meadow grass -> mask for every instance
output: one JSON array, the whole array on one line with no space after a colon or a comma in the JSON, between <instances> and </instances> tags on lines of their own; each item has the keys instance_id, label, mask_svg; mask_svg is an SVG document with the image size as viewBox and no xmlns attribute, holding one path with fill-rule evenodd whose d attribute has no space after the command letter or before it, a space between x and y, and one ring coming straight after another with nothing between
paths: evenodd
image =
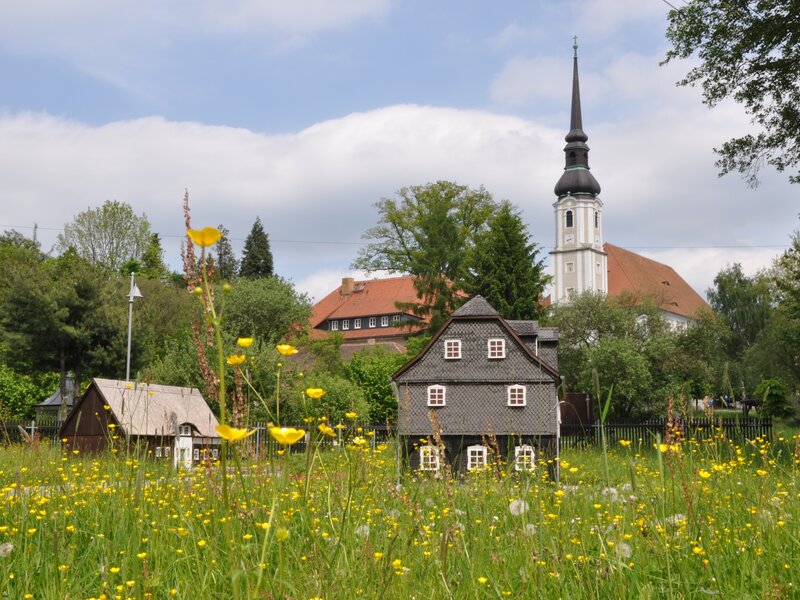
<instances>
[{"instance_id":1,"label":"meadow grass","mask_svg":"<svg viewBox=\"0 0 800 600\"><path fill-rule=\"evenodd\" d=\"M450 479L406 472L399 481L393 444L372 448L359 437L344 446L256 461L247 458L246 447L227 470L228 504L223 501L222 473L218 464L186 471L137 453L82 455L48 444L6 447L0 454L0 597L13 599L166 598L458 598L783 598L798 597L800 541L797 437L778 435L773 443L762 439L736 444L718 435L704 442L685 440L655 447L652 441L635 440L608 449L607 466L600 448L569 450L562 453L560 485L548 480L545 465L522 475L495 468Z\"/></svg>"}]
</instances>

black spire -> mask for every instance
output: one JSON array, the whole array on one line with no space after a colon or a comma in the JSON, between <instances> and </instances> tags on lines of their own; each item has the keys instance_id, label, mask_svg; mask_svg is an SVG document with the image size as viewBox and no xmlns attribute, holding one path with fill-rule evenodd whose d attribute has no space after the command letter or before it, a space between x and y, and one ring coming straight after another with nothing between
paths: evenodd
<instances>
[{"instance_id":1,"label":"black spire","mask_svg":"<svg viewBox=\"0 0 800 600\"><path fill-rule=\"evenodd\" d=\"M573 77L570 125L570 130L564 140L568 142L564 149L566 160L565 170L555 187L554 192L559 197L569 194L599 194L600 186L589 170L588 159L589 146L585 142L589 139L582 127L577 51L577 37L574 38Z\"/></svg>"}]
</instances>

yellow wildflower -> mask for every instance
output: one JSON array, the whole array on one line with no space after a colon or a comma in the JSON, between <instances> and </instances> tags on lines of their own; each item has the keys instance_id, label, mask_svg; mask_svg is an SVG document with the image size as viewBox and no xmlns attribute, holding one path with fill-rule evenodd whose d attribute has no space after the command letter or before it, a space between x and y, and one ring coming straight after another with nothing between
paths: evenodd
<instances>
[{"instance_id":1,"label":"yellow wildflower","mask_svg":"<svg viewBox=\"0 0 800 600\"><path fill-rule=\"evenodd\" d=\"M318 430L323 434L331 437L335 437L337 436L336 432L333 428L329 426L324 423L320 423L318 426Z\"/></svg>"},{"instance_id":2,"label":"yellow wildflower","mask_svg":"<svg viewBox=\"0 0 800 600\"><path fill-rule=\"evenodd\" d=\"M255 433L256 429L253 429L249 431L245 428L233 428L225 424L214 427L221 437L231 442L237 442Z\"/></svg>"},{"instance_id":3,"label":"yellow wildflower","mask_svg":"<svg viewBox=\"0 0 800 600\"><path fill-rule=\"evenodd\" d=\"M241 338L241 337L237 339L237 345L243 348L247 348L251 346L255 339L251 338Z\"/></svg>"},{"instance_id":4,"label":"yellow wildflower","mask_svg":"<svg viewBox=\"0 0 800 600\"><path fill-rule=\"evenodd\" d=\"M306 389L306 393L309 397L314 399L318 399L322 398L325 394L325 390L321 388L316 388L310 387Z\"/></svg>"},{"instance_id":5,"label":"yellow wildflower","mask_svg":"<svg viewBox=\"0 0 800 600\"><path fill-rule=\"evenodd\" d=\"M344 414L347 419L353 420L357 418L357 413L351 411Z\"/></svg>"},{"instance_id":6,"label":"yellow wildflower","mask_svg":"<svg viewBox=\"0 0 800 600\"><path fill-rule=\"evenodd\" d=\"M188 237L196 244L202 247L206 247L214 245L222 236L221 232L215 228L211 227L206 227L200 230L188 229L187 232Z\"/></svg>"},{"instance_id":7,"label":"yellow wildflower","mask_svg":"<svg viewBox=\"0 0 800 600\"><path fill-rule=\"evenodd\" d=\"M289 344L280 344L275 347L279 353L284 356L289 356L297 353L299 351L295 347Z\"/></svg>"},{"instance_id":8,"label":"yellow wildflower","mask_svg":"<svg viewBox=\"0 0 800 600\"><path fill-rule=\"evenodd\" d=\"M234 354L227 357L227 364L234 366L238 366L244 363L246 359L245 355Z\"/></svg>"},{"instance_id":9,"label":"yellow wildflower","mask_svg":"<svg viewBox=\"0 0 800 600\"><path fill-rule=\"evenodd\" d=\"M282 427L272 427L269 432L275 440L284 445L293 445L305 436L305 432L303 429L299 429Z\"/></svg>"}]
</instances>

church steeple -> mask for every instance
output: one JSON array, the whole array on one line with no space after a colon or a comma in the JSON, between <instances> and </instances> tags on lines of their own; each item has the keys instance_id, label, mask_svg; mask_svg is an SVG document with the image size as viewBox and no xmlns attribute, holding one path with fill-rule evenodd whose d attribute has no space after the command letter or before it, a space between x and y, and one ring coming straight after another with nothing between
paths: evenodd
<instances>
[{"instance_id":1,"label":"church steeple","mask_svg":"<svg viewBox=\"0 0 800 600\"><path fill-rule=\"evenodd\" d=\"M556 185L554 191L559 198L566 195L585 194L596 195L600 193L600 185L589 171L588 158L589 147L586 143L588 137L582 127L577 49L577 36L574 41L573 74L570 125L570 130L565 138L567 144L564 149L566 161L565 170Z\"/></svg>"}]
</instances>

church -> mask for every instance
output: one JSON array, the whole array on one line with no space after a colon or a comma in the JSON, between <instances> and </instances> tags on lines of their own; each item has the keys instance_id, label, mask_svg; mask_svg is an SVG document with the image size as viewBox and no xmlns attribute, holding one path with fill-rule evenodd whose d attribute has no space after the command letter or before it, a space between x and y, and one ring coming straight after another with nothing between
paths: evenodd
<instances>
[{"instance_id":1,"label":"church","mask_svg":"<svg viewBox=\"0 0 800 600\"><path fill-rule=\"evenodd\" d=\"M603 203L600 197L601 186L590 170L588 159L589 150L587 134L583 131L578 70L577 43L574 47L570 129L565 138L565 168L554 189L557 200L553 205L555 221L555 248L550 252L553 281L552 304L567 303L574 296L590 291L616 296L625 293L639 300L652 302L661 309L663 318L675 329L684 328L694 320L698 311L708 304L672 267L603 241Z\"/></svg>"}]
</instances>

